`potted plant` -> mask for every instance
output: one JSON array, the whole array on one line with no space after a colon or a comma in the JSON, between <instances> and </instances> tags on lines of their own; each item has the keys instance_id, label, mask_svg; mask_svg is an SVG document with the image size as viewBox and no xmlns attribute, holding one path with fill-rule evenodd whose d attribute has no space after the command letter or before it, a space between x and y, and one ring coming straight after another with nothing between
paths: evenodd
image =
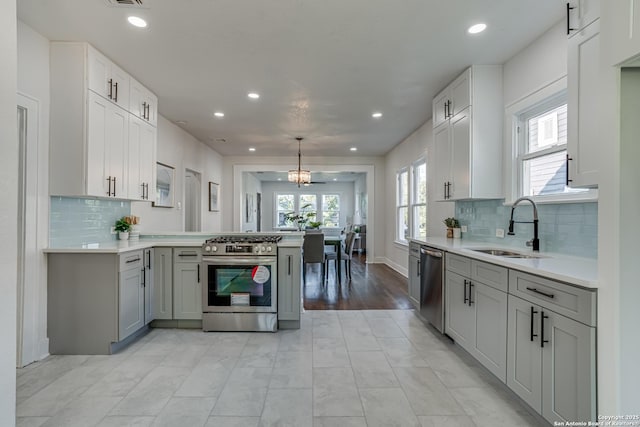
<instances>
[{"instance_id":1,"label":"potted plant","mask_svg":"<svg viewBox=\"0 0 640 427\"><path fill-rule=\"evenodd\" d=\"M118 232L118 238L121 240L128 240L129 236L129 232L131 229L131 225L128 217L122 217L116 221L114 229Z\"/></svg>"},{"instance_id":2,"label":"potted plant","mask_svg":"<svg viewBox=\"0 0 640 427\"><path fill-rule=\"evenodd\" d=\"M307 211L308 212L302 212L299 214L293 213L289 213L285 215L286 222L295 223L299 231L305 229L307 223L310 222L311 218L315 217L316 213ZM303 211L311 206L311 204L304 204L299 210ZM319 228L322 223L317 223Z\"/></svg>"},{"instance_id":3,"label":"potted plant","mask_svg":"<svg viewBox=\"0 0 640 427\"><path fill-rule=\"evenodd\" d=\"M443 221L447 227L447 238L455 238L453 237L459 238L461 234L460 233L460 226L459 222L456 218L452 217L450 217L443 220Z\"/></svg>"}]
</instances>

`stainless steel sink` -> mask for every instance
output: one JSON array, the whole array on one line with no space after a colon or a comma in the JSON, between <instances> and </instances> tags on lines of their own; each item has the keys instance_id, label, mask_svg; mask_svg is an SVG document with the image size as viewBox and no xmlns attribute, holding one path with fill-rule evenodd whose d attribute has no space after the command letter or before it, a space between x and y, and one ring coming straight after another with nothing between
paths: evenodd
<instances>
[{"instance_id":1,"label":"stainless steel sink","mask_svg":"<svg viewBox=\"0 0 640 427\"><path fill-rule=\"evenodd\" d=\"M510 258L544 258L543 256L531 254L526 254L507 250L499 249L470 249L477 252L484 253L490 255L503 257Z\"/></svg>"}]
</instances>

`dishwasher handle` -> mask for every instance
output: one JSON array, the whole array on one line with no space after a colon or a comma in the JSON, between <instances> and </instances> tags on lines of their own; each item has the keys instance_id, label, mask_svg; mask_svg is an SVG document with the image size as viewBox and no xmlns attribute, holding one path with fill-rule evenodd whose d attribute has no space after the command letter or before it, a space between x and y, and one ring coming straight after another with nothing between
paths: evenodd
<instances>
[{"instance_id":1,"label":"dishwasher handle","mask_svg":"<svg viewBox=\"0 0 640 427\"><path fill-rule=\"evenodd\" d=\"M421 248L421 254L425 254L431 256L439 258L442 258L443 254L442 252L439 252L423 248Z\"/></svg>"}]
</instances>

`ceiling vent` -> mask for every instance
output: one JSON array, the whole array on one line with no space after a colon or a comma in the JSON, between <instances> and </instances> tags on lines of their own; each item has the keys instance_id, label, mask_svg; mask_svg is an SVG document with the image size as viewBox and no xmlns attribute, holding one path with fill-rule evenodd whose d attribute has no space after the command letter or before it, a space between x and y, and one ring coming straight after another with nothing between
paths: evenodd
<instances>
[{"instance_id":1,"label":"ceiling vent","mask_svg":"<svg viewBox=\"0 0 640 427\"><path fill-rule=\"evenodd\" d=\"M143 7L143 0L106 0L107 4L111 6L115 6L134 7Z\"/></svg>"}]
</instances>

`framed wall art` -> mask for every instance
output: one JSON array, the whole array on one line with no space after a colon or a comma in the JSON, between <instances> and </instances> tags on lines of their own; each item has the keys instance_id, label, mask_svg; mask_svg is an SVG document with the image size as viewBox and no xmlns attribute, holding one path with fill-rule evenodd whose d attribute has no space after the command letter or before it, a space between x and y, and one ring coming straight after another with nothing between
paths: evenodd
<instances>
[{"instance_id":1,"label":"framed wall art","mask_svg":"<svg viewBox=\"0 0 640 427\"><path fill-rule=\"evenodd\" d=\"M214 212L219 212L219 183L209 182L209 211Z\"/></svg>"}]
</instances>

